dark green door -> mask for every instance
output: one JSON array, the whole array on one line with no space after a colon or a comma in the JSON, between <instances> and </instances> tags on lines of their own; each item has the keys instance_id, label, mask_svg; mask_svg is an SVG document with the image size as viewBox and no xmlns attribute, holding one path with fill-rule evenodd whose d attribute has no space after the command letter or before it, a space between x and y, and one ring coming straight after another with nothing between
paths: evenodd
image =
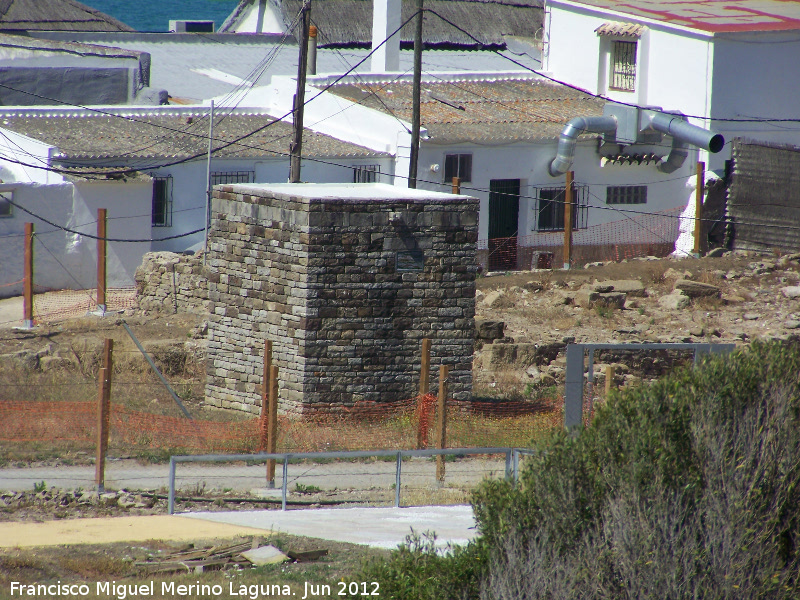
<instances>
[{"instance_id":1,"label":"dark green door","mask_svg":"<svg viewBox=\"0 0 800 600\"><path fill-rule=\"evenodd\" d=\"M513 270L517 268L517 244L519 213L520 179L503 179L501 180L490 180L488 236L489 240L489 254L488 267L490 271L501 270Z\"/></svg>"}]
</instances>

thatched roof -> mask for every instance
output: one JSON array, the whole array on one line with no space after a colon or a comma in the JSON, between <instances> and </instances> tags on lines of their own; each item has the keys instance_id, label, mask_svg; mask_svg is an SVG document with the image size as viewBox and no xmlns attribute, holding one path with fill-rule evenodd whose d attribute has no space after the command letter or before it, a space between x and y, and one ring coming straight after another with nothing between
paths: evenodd
<instances>
[{"instance_id":1,"label":"thatched roof","mask_svg":"<svg viewBox=\"0 0 800 600\"><path fill-rule=\"evenodd\" d=\"M493 46L504 47L506 35L532 38L541 27L543 15L542 6L544 0L425 0L425 8L437 13L472 34L479 42L460 31L433 14L426 13L423 27L424 43L429 46L466 46L470 47ZM313 0L310 19L319 28L319 45L324 46L357 46L370 45L372 37L373 0ZM280 6L284 23L290 25L302 7L302 0L277 0ZM401 22L405 22L416 11L416 2L412 0L403 0ZM413 22L405 26L401 32L401 43L410 45L413 41ZM257 0L241 0L241 8Z\"/></svg>"},{"instance_id":2,"label":"thatched roof","mask_svg":"<svg viewBox=\"0 0 800 600\"><path fill-rule=\"evenodd\" d=\"M0 0L0 31L10 32L17 31L63 31L130 32L135 30L112 17L73 0Z\"/></svg>"}]
</instances>

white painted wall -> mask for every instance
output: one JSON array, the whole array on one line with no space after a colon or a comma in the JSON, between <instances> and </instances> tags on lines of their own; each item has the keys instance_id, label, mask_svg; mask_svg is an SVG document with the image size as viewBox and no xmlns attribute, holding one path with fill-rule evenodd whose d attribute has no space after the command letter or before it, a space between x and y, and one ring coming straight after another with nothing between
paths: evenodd
<instances>
[{"instance_id":1,"label":"white painted wall","mask_svg":"<svg viewBox=\"0 0 800 600\"><path fill-rule=\"evenodd\" d=\"M479 239L484 240L488 237L489 186L492 179L520 179L522 183L518 237L528 236L536 231L536 188L549 187L561 187L566 184L564 177L550 177L548 167L556 153L557 140L533 144L516 144L491 148L469 145L447 147L424 145L420 152L419 177L419 189L450 192L451 182L443 180L444 155L452 153L472 153L472 182L462 184L462 193L480 198L479 227ZM654 165L622 166L608 164L602 167L595 138L581 140L578 144L573 168L576 184L589 184L589 225L595 225L628 219L627 213L606 206L606 187L610 185L648 185L648 202L644 205L618 207L645 212L656 212L685 206L693 191L686 187L686 179L676 179L682 175L688 179L694 161L688 159L682 169L668 176L658 171ZM429 167L436 163L443 165L438 174L432 174ZM581 243L580 235L576 235L575 243Z\"/></svg>"},{"instance_id":2,"label":"white painted wall","mask_svg":"<svg viewBox=\"0 0 800 600\"><path fill-rule=\"evenodd\" d=\"M14 201L47 220L81 232L96 234L97 208L108 208L107 236L114 238L149 239L150 223L151 182L146 177L141 180L124 182L88 182L49 184L29 183L0 185L0 191L12 192ZM97 244L95 240L63 231L18 209L13 209L12 217L0 219L0 252L4 258L0 265L0 297L19 295L22 291L22 284L6 285L21 280L23 275L24 226L25 222L33 222L36 236L34 248L34 281L37 291L41 287L53 289L87 289L96 287ZM133 285L133 275L145 252L150 251L150 244L109 243L107 250L107 285L112 287Z\"/></svg>"},{"instance_id":3,"label":"white painted wall","mask_svg":"<svg viewBox=\"0 0 800 600\"><path fill-rule=\"evenodd\" d=\"M0 127L0 178L5 182L31 182L43 184L64 182L64 178L60 175L47 170L50 164L50 156L58 150L53 146Z\"/></svg>"},{"instance_id":4,"label":"white painted wall","mask_svg":"<svg viewBox=\"0 0 800 600\"><path fill-rule=\"evenodd\" d=\"M800 55L800 42L796 31L721 33L716 35L634 16L577 4L568 0L550 0L548 4L545 65L555 78L578 86L592 93L607 94L610 98L642 105L652 105L705 119L690 118L689 122L722 134L728 142L738 136L758 140L800 145L800 123L763 121L750 123L710 119L800 119L800 79L795 76ZM646 25L647 29L639 42L637 93L614 92L606 89L602 72L607 56L601 61L602 39L593 31L603 23L616 20ZM730 145L714 156L702 151L699 156L711 171L721 174L730 155Z\"/></svg>"},{"instance_id":5,"label":"white painted wall","mask_svg":"<svg viewBox=\"0 0 800 600\"><path fill-rule=\"evenodd\" d=\"M199 160L149 172L154 176L173 176L173 216L172 227L152 227L152 238L156 239L203 228L206 196L206 162ZM383 173L393 174L393 167L389 158L327 158L318 160L304 159L301 166L301 176L303 181L317 183L352 183L354 166L379 164ZM212 160L211 171L216 172L255 171L255 183L284 183L288 181L289 171L289 157L276 158L233 160ZM153 251L165 250L179 252L195 247L199 249L204 242L204 231L190 236L153 243Z\"/></svg>"},{"instance_id":6,"label":"white painted wall","mask_svg":"<svg viewBox=\"0 0 800 600\"><path fill-rule=\"evenodd\" d=\"M226 29L226 32L235 33L284 33L285 27L280 16L280 12L275 2L267 0L254 0L240 13L239 18Z\"/></svg>"}]
</instances>

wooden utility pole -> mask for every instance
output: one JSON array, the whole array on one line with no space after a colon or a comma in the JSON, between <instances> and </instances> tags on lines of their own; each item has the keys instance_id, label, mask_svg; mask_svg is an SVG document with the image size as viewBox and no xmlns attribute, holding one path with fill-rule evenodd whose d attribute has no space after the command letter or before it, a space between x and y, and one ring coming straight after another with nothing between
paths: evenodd
<instances>
[{"instance_id":1,"label":"wooden utility pole","mask_svg":"<svg viewBox=\"0 0 800 600\"><path fill-rule=\"evenodd\" d=\"M271 367L270 382L270 388L268 412L269 416L267 446L267 453L275 453L277 448L277 436L278 432L277 428L278 398L278 367L274 365ZM276 463L275 459L267 459L267 485L270 489L275 487L275 473Z\"/></svg>"},{"instance_id":2,"label":"wooden utility pole","mask_svg":"<svg viewBox=\"0 0 800 600\"><path fill-rule=\"evenodd\" d=\"M34 267L34 223L24 223L24 264L23 287L23 327L29 329L33 327L33 289Z\"/></svg>"},{"instance_id":3,"label":"wooden utility pole","mask_svg":"<svg viewBox=\"0 0 800 600\"><path fill-rule=\"evenodd\" d=\"M694 238L694 254L700 256L703 249L702 244L703 220L702 221L703 209L704 183L705 162L698 162L696 169L696 182L695 205Z\"/></svg>"},{"instance_id":4,"label":"wooden utility pole","mask_svg":"<svg viewBox=\"0 0 800 600\"><path fill-rule=\"evenodd\" d=\"M205 266L208 249L209 228L211 213L212 190L211 181L211 164L213 148L214 124L214 113L215 107L214 100L211 100L210 106L209 123L209 131L207 151L206 178L206 191L205 214L204 235L203 258L203 266Z\"/></svg>"},{"instance_id":5,"label":"wooden utility pole","mask_svg":"<svg viewBox=\"0 0 800 600\"><path fill-rule=\"evenodd\" d=\"M440 366L439 381L439 391L437 411L437 423L439 435L439 449L446 449L446 428L447 418L446 403L448 391L448 385L449 367L445 365ZM445 461L443 455L438 455L436 462L436 476L438 481L443 483L445 478Z\"/></svg>"},{"instance_id":6,"label":"wooden utility pole","mask_svg":"<svg viewBox=\"0 0 800 600\"><path fill-rule=\"evenodd\" d=\"M107 309L106 294L107 276L106 278L107 224L107 209L98 207L97 212L97 310L100 315L104 315Z\"/></svg>"},{"instance_id":7,"label":"wooden utility pole","mask_svg":"<svg viewBox=\"0 0 800 600\"><path fill-rule=\"evenodd\" d=\"M272 357L272 342L266 339L264 343L263 361L262 384L261 429L260 449L265 451L268 446L269 403L270 385L270 377Z\"/></svg>"},{"instance_id":8,"label":"wooden utility pole","mask_svg":"<svg viewBox=\"0 0 800 600\"><path fill-rule=\"evenodd\" d=\"M298 71L296 93L294 98L293 115L294 138L290 148L290 173L289 182L298 184L301 180L301 170L304 100L306 80L310 22L310 0L305 0L301 12L301 34L299 42L299 50Z\"/></svg>"},{"instance_id":9,"label":"wooden utility pole","mask_svg":"<svg viewBox=\"0 0 800 600\"><path fill-rule=\"evenodd\" d=\"M424 0L417 0L417 9L418 13L416 17L414 41L412 101L412 124L408 188L417 188L417 172L419 155L420 131L420 109L422 52L423 12Z\"/></svg>"},{"instance_id":10,"label":"wooden utility pole","mask_svg":"<svg viewBox=\"0 0 800 600\"><path fill-rule=\"evenodd\" d=\"M113 368L113 339L106 339L104 343L103 360L103 367L99 370L98 385L97 428L96 461L95 481L98 492L104 492L104 479L105 461L107 452L109 437L110 407L110 400L111 380Z\"/></svg>"},{"instance_id":11,"label":"wooden utility pole","mask_svg":"<svg viewBox=\"0 0 800 600\"><path fill-rule=\"evenodd\" d=\"M573 217L573 187L574 171L566 171L566 182L564 200L564 219L563 268L566 270L570 268L571 263L572 239Z\"/></svg>"}]
</instances>

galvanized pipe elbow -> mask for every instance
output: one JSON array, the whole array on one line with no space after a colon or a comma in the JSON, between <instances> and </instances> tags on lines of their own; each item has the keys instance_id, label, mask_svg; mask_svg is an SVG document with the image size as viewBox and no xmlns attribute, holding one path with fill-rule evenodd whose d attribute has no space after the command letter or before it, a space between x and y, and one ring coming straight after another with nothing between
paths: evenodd
<instances>
[{"instance_id":1,"label":"galvanized pipe elbow","mask_svg":"<svg viewBox=\"0 0 800 600\"><path fill-rule=\"evenodd\" d=\"M589 116L587 117L577 117L570 120L565 126L560 135L556 156L549 166L549 174L554 177L560 176L568 171L573 161L578 135L585 132L607 134L616 132L617 124L616 118L612 116Z\"/></svg>"}]
</instances>

